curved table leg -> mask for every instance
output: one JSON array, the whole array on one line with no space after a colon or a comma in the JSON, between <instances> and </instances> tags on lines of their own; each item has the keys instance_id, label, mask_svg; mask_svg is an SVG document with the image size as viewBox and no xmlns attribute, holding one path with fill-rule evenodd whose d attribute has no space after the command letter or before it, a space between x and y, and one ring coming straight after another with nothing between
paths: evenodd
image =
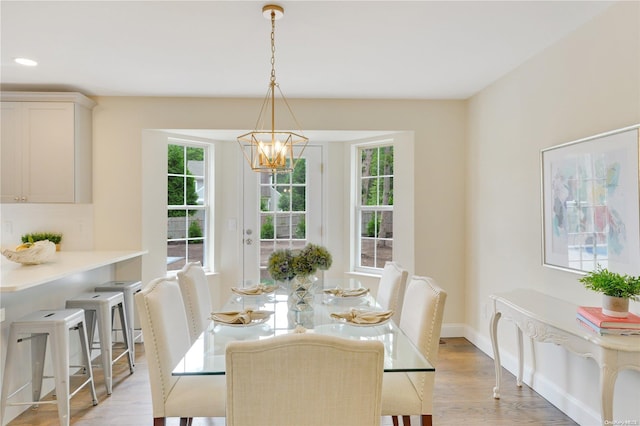
<instances>
[{"instance_id":1,"label":"curved table leg","mask_svg":"<svg viewBox=\"0 0 640 426\"><path fill-rule=\"evenodd\" d=\"M516 381L516 385L519 387L522 387L523 369L523 334L521 329L516 325L517 335L517 344L518 366L518 373Z\"/></svg>"},{"instance_id":2,"label":"curved table leg","mask_svg":"<svg viewBox=\"0 0 640 426\"><path fill-rule=\"evenodd\" d=\"M499 352L497 334L497 327L498 321L501 317L501 313L494 310L493 314L490 321L490 334L492 345L494 357L495 372L496 380L495 386L493 389L493 398L498 399L500 398L501 367L500 357Z\"/></svg>"},{"instance_id":3,"label":"curved table leg","mask_svg":"<svg viewBox=\"0 0 640 426\"><path fill-rule=\"evenodd\" d=\"M618 371L609 367L604 363L600 370L600 391L601 395L602 417L601 417L603 424L612 423L613 421L613 396L614 386L617 376Z\"/></svg>"}]
</instances>

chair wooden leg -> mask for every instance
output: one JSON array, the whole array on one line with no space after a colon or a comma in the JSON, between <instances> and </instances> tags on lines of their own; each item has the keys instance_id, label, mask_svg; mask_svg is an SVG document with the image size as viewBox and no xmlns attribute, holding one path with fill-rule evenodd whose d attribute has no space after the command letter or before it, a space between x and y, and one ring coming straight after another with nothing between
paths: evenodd
<instances>
[{"instance_id":1,"label":"chair wooden leg","mask_svg":"<svg viewBox=\"0 0 640 426\"><path fill-rule=\"evenodd\" d=\"M403 420L403 425L406 426L411 426L411 423L410 416L402 416Z\"/></svg>"},{"instance_id":2,"label":"chair wooden leg","mask_svg":"<svg viewBox=\"0 0 640 426\"><path fill-rule=\"evenodd\" d=\"M192 423L193 418L189 417L189 418L182 417L181 419L180 417L180 426L190 426Z\"/></svg>"},{"instance_id":3,"label":"chair wooden leg","mask_svg":"<svg viewBox=\"0 0 640 426\"><path fill-rule=\"evenodd\" d=\"M393 426L399 426L398 420L398 416L392 416L392 418Z\"/></svg>"},{"instance_id":4,"label":"chair wooden leg","mask_svg":"<svg viewBox=\"0 0 640 426\"><path fill-rule=\"evenodd\" d=\"M432 415L428 414L424 414L421 416L421 420L422 426L432 426Z\"/></svg>"},{"instance_id":5,"label":"chair wooden leg","mask_svg":"<svg viewBox=\"0 0 640 426\"><path fill-rule=\"evenodd\" d=\"M154 418L153 422L154 426L165 426L166 422L166 419L163 417L159 418Z\"/></svg>"}]
</instances>

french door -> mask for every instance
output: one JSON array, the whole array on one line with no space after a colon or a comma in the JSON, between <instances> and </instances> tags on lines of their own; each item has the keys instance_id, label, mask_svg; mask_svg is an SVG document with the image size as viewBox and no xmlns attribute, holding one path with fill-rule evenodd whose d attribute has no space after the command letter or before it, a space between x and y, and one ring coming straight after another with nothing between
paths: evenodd
<instances>
[{"instance_id":1,"label":"french door","mask_svg":"<svg viewBox=\"0 0 640 426\"><path fill-rule=\"evenodd\" d=\"M307 146L292 173L274 174L253 172L243 157L243 197L242 216L243 243L242 247L243 281L246 285L256 284L262 279L270 278L266 269L269 256L274 250L288 248L295 249L304 247L307 242L322 243L322 214L323 210L322 189L322 146Z\"/></svg>"}]
</instances>

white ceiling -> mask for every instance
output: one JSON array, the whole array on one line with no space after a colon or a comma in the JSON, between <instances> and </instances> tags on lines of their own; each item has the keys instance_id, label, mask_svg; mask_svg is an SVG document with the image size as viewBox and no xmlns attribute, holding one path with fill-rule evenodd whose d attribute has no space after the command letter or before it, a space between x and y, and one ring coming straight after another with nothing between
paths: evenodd
<instances>
[{"instance_id":1,"label":"white ceiling","mask_svg":"<svg viewBox=\"0 0 640 426\"><path fill-rule=\"evenodd\" d=\"M468 98L605 10L612 2L572 1L281 1L286 16L276 23L276 73L283 92L289 98L347 98L462 99ZM266 93L270 71L269 21L262 16L261 8L268 1L13 1L1 0L1 68L0 81L4 90L70 90L92 95L119 96L171 96L262 97ZM23 67L12 62L14 57L28 56L40 62L38 67Z\"/></svg>"}]
</instances>

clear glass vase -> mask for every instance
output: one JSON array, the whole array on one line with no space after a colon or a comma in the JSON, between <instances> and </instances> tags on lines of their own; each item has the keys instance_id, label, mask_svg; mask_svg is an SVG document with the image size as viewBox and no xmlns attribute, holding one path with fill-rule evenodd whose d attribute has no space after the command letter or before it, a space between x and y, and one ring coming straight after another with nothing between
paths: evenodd
<instances>
[{"instance_id":1,"label":"clear glass vase","mask_svg":"<svg viewBox=\"0 0 640 426\"><path fill-rule=\"evenodd\" d=\"M289 296L288 301L288 306L290 310L299 312L312 311L313 309L313 302L317 277L310 275L306 276L298 276L294 277L290 284Z\"/></svg>"}]
</instances>

